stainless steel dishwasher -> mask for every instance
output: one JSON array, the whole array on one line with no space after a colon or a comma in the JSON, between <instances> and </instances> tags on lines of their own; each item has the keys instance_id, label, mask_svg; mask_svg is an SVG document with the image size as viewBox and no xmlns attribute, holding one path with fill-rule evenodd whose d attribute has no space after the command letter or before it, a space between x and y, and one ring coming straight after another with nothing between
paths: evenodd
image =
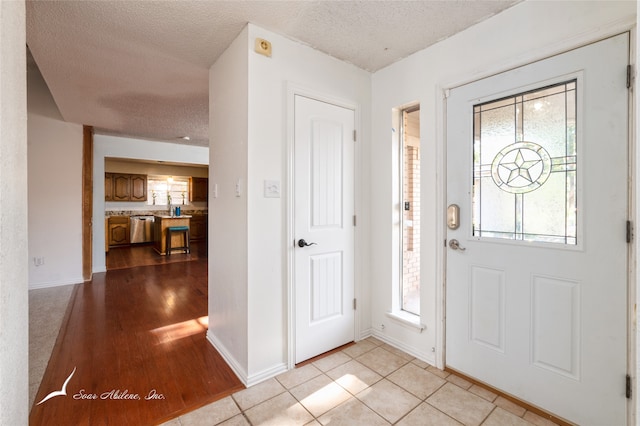
<instances>
[{"instance_id":1,"label":"stainless steel dishwasher","mask_svg":"<svg viewBox=\"0 0 640 426\"><path fill-rule=\"evenodd\" d=\"M154 216L130 216L130 243L132 244L152 242L153 240L153 232Z\"/></svg>"}]
</instances>

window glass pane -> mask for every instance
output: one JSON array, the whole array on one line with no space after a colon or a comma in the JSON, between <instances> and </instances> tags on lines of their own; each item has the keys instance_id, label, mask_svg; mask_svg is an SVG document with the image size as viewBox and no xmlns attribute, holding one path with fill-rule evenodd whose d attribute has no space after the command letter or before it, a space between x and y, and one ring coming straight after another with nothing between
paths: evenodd
<instances>
[{"instance_id":1,"label":"window glass pane","mask_svg":"<svg viewBox=\"0 0 640 426\"><path fill-rule=\"evenodd\" d=\"M401 199L402 213L402 285L401 291L402 299L401 309L416 315L420 315L420 210L421 206L420 199L420 122L419 109L408 110L402 111L402 149L401 153L402 185Z\"/></svg>"},{"instance_id":2,"label":"window glass pane","mask_svg":"<svg viewBox=\"0 0 640 426\"><path fill-rule=\"evenodd\" d=\"M149 175L147 181L147 188L148 192L147 205L185 205L189 204L189 177L165 176L155 176Z\"/></svg>"},{"instance_id":3,"label":"window glass pane","mask_svg":"<svg viewBox=\"0 0 640 426\"><path fill-rule=\"evenodd\" d=\"M473 236L503 238L515 240L577 244L577 214L576 183L577 161L576 122L576 80L479 105L474 106L474 133Z\"/></svg>"}]
</instances>

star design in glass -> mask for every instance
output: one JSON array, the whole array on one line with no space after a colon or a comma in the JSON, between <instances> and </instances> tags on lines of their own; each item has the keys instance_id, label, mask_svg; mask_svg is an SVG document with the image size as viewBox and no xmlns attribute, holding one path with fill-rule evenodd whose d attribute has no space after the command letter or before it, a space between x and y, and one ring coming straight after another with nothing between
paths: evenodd
<instances>
[{"instance_id":1,"label":"star design in glass","mask_svg":"<svg viewBox=\"0 0 640 426\"><path fill-rule=\"evenodd\" d=\"M509 184L519 177L523 178L532 184L533 180L529 172L529 169L539 163L542 159L530 160L525 160L521 149L518 149L518 152L513 162L507 163L501 163L500 166L506 168L510 172L506 183Z\"/></svg>"}]
</instances>

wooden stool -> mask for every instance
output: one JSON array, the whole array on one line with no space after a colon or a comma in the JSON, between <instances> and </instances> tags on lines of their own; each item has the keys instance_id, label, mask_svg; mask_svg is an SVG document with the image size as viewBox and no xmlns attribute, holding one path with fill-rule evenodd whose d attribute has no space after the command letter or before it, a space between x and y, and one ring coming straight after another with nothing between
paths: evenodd
<instances>
[{"instance_id":1,"label":"wooden stool","mask_svg":"<svg viewBox=\"0 0 640 426\"><path fill-rule=\"evenodd\" d=\"M189 226L176 226L166 228L166 254L167 256L171 255L172 249L179 250L183 250L187 253L190 253L190 243ZM172 237L173 233L182 233L184 236L183 242L183 246L171 248Z\"/></svg>"}]
</instances>

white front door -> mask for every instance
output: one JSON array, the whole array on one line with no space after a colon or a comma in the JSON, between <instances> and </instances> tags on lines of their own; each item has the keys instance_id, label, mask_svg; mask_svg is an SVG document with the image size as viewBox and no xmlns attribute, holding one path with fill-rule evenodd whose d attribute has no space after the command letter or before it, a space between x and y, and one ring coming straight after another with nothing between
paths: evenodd
<instances>
[{"instance_id":1,"label":"white front door","mask_svg":"<svg viewBox=\"0 0 640 426\"><path fill-rule=\"evenodd\" d=\"M354 227L353 223L354 207L354 143L353 138L355 126L353 110L297 95L294 99L295 120L294 149L294 237L295 319L295 362L298 363L354 340Z\"/></svg>"},{"instance_id":2,"label":"white front door","mask_svg":"<svg viewBox=\"0 0 640 426\"><path fill-rule=\"evenodd\" d=\"M569 421L585 425L622 425L626 423L625 379L627 370L627 262L626 223L628 216L628 91L625 84L629 47L627 33L551 58L451 90L447 103L447 204L460 206L459 229L447 229L446 300L446 365Z\"/></svg>"}]
</instances>

